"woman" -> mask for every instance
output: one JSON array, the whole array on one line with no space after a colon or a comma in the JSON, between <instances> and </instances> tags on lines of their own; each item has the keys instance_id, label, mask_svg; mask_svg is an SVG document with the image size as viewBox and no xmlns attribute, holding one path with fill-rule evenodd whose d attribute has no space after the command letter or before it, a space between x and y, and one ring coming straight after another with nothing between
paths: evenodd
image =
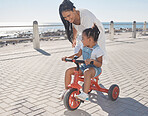
<instances>
[{"instance_id":1,"label":"woman","mask_svg":"<svg viewBox=\"0 0 148 116\"><path fill-rule=\"evenodd\" d=\"M75 48L74 52L76 53L80 50L82 42L81 43L82 37L82 32L87 28L92 28L94 24L96 24L100 31L100 34L98 38L98 43L101 49L103 50L104 54L103 59L103 63L104 63L106 55L105 42L105 33L104 28L101 22L96 18L94 14L89 11L90 10L82 9L76 10L76 8L71 1L67 0L64 0L60 6L59 8L59 12L60 16L65 28L67 36L69 40L72 44L73 48L74 46Z\"/></svg>"}]
</instances>

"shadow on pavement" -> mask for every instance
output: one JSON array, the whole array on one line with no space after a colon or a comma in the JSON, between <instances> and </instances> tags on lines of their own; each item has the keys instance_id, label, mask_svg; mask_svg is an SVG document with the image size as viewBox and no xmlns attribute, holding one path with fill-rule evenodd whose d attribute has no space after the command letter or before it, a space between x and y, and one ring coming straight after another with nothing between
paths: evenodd
<instances>
[{"instance_id":1,"label":"shadow on pavement","mask_svg":"<svg viewBox=\"0 0 148 116\"><path fill-rule=\"evenodd\" d=\"M43 54L44 55L49 56L52 55L47 52L41 49L36 49L36 51L37 51Z\"/></svg>"},{"instance_id":2,"label":"shadow on pavement","mask_svg":"<svg viewBox=\"0 0 148 116\"><path fill-rule=\"evenodd\" d=\"M108 113L108 116L117 115L126 116L124 115L131 116L144 116L148 114L148 107L145 106L139 102L134 99L129 97L125 98L120 98L120 94L119 93L119 97L116 101L112 101L108 99L108 95L98 91L96 91L97 93L98 94L94 93L90 93L89 97L91 102L94 103L98 104L102 109L104 111ZM100 85L101 87L104 85Z\"/></svg>"},{"instance_id":3,"label":"shadow on pavement","mask_svg":"<svg viewBox=\"0 0 148 116\"><path fill-rule=\"evenodd\" d=\"M90 114L85 111L81 110L82 109L78 109L74 111L68 111L68 110L64 112L64 115L67 116L92 116Z\"/></svg>"}]
</instances>

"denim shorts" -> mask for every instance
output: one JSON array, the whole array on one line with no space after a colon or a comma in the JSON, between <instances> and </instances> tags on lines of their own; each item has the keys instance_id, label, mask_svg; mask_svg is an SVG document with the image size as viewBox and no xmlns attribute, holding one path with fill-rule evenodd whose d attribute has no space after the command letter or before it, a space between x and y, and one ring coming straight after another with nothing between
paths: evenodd
<instances>
[{"instance_id":1,"label":"denim shorts","mask_svg":"<svg viewBox=\"0 0 148 116\"><path fill-rule=\"evenodd\" d=\"M80 66L80 69L84 75L84 71L89 68L92 67L94 68L96 72L94 77L95 77L101 74L102 71L100 67L97 67L93 65L89 64L89 65L84 64Z\"/></svg>"}]
</instances>

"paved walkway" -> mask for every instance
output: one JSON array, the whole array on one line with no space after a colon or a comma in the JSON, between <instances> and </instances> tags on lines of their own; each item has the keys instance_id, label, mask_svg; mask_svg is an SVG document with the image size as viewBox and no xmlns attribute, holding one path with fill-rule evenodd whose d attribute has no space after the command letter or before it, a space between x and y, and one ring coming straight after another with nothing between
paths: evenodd
<instances>
[{"instance_id":1,"label":"paved walkway","mask_svg":"<svg viewBox=\"0 0 148 116\"><path fill-rule=\"evenodd\" d=\"M118 84L120 88L120 95L117 101L113 102L108 99L107 95L100 92L93 91L90 95L90 101L81 105L76 111L71 112L64 108L63 103L58 100L58 97L64 87L64 73L67 68L75 65L71 63L66 63L61 61L61 57L66 56L73 54L73 50L70 44L67 40L51 41L41 41L41 48L43 49L37 51L33 49L32 43L22 43L15 45L10 45L6 47L0 48L0 116L61 116L59 115L66 116L148 116L148 37L144 36L134 39L123 36L121 38L116 39L113 42L108 40L106 44L107 48L109 63L102 67L103 71L102 75L100 77L100 82L105 88L109 88L113 84Z\"/></svg>"}]
</instances>

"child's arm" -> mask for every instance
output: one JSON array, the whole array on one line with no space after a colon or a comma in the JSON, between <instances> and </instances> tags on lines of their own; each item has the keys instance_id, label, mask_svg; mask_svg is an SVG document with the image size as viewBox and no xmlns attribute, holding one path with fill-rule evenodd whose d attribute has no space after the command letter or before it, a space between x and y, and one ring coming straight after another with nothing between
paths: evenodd
<instances>
[{"instance_id":1,"label":"child's arm","mask_svg":"<svg viewBox=\"0 0 148 116\"><path fill-rule=\"evenodd\" d=\"M79 52L71 56L62 58L62 59L64 62L66 58L70 58L73 59L75 55L76 56L79 57L82 55L82 49L80 49Z\"/></svg>"},{"instance_id":2,"label":"child's arm","mask_svg":"<svg viewBox=\"0 0 148 116\"><path fill-rule=\"evenodd\" d=\"M85 60L85 63L86 65L91 64L92 60L93 61L93 65L95 65L97 67L101 67L102 65L102 56L98 57L95 61L94 59L89 59Z\"/></svg>"},{"instance_id":3,"label":"child's arm","mask_svg":"<svg viewBox=\"0 0 148 116\"><path fill-rule=\"evenodd\" d=\"M73 41L72 47L75 47L76 45L77 32L77 31L74 27L73 25L73 38L72 43Z\"/></svg>"}]
</instances>

